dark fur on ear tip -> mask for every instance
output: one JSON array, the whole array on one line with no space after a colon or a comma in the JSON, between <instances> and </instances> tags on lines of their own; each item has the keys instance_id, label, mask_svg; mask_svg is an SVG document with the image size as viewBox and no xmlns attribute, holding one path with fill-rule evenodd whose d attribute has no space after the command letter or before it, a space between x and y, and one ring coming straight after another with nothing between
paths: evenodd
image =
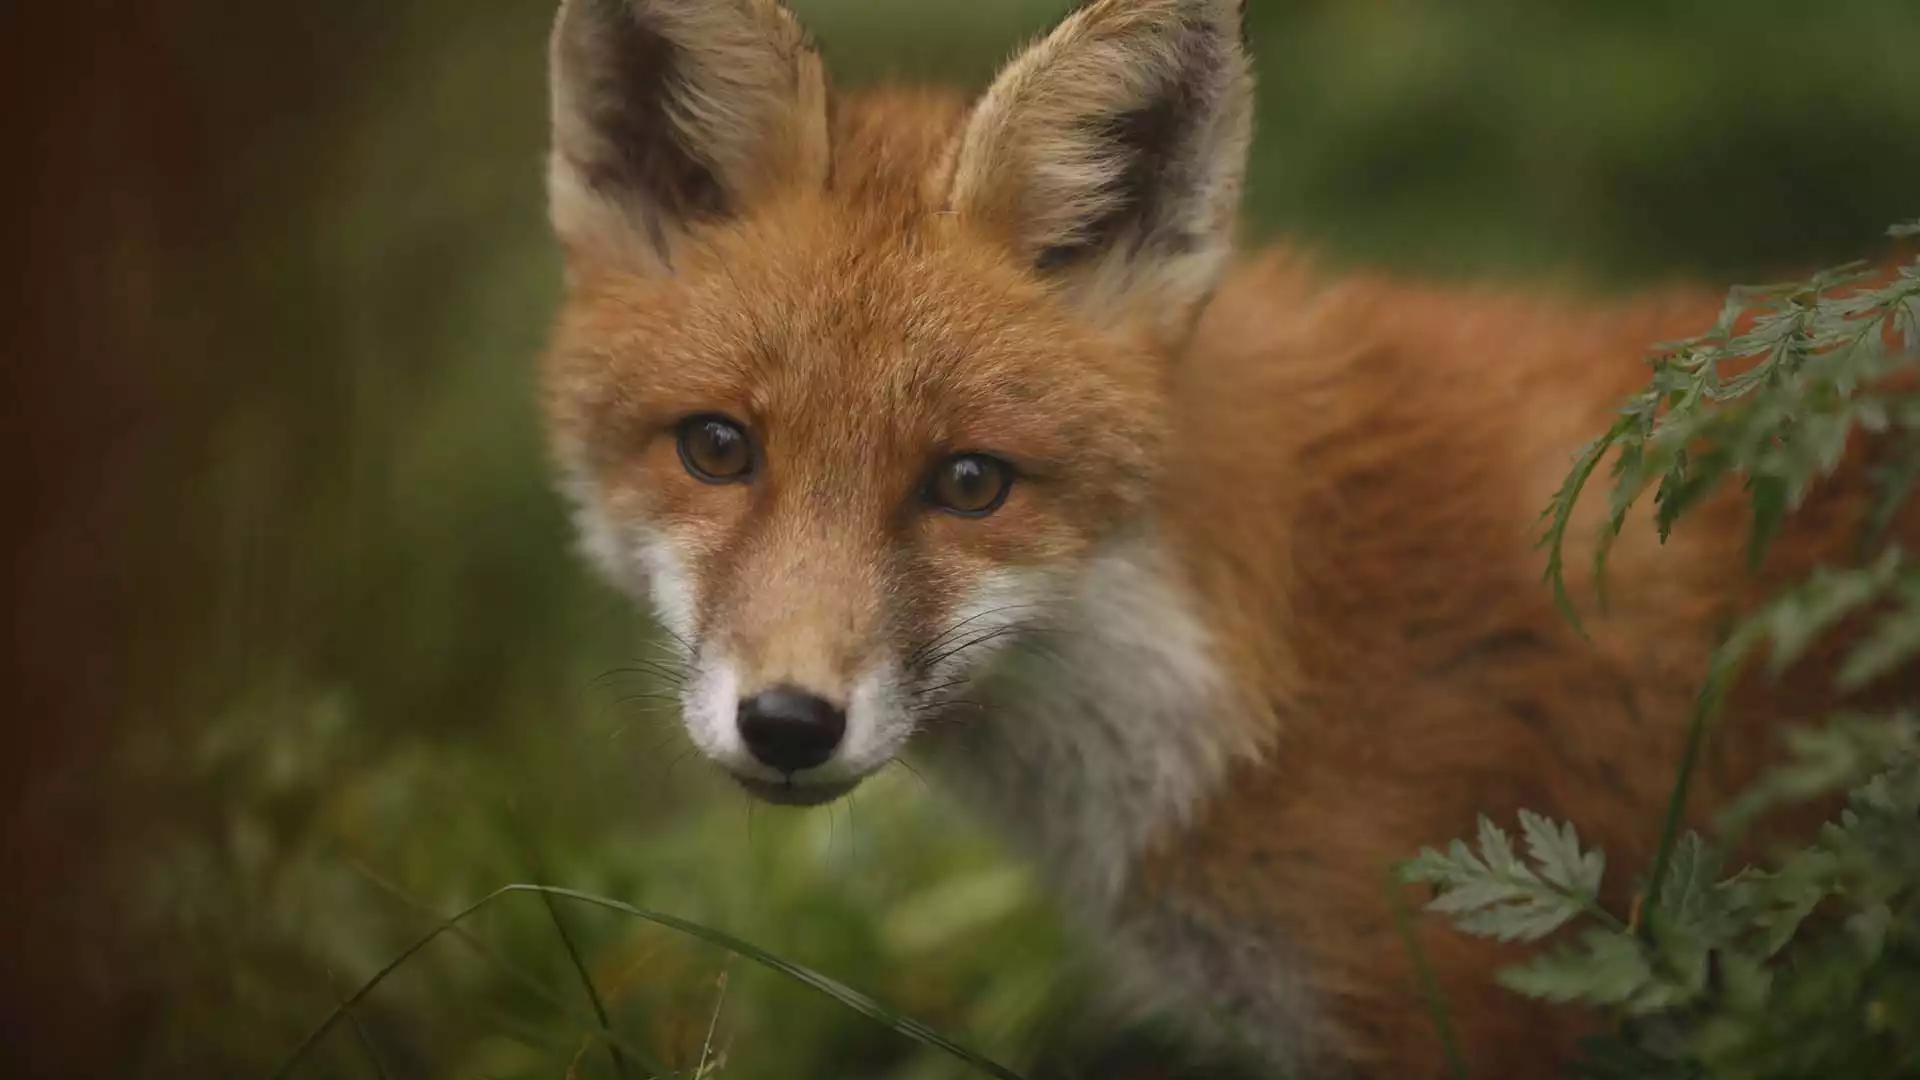
<instances>
[{"instance_id":1,"label":"dark fur on ear tip","mask_svg":"<svg viewBox=\"0 0 1920 1080\"><path fill-rule=\"evenodd\" d=\"M671 234L741 214L747 203L782 185L821 184L831 165L826 130L831 102L826 76L799 20L774 0L564 0L553 34L550 57L553 101L550 216L572 243L609 248L608 236L640 239L666 262Z\"/></svg>"},{"instance_id":2,"label":"dark fur on ear tip","mask_svg":"<svg viewBox=\"0 0 1920 1080\"><path fill-rule=\"evenodd\" d=\"M693 219L721 217L729 211L727 191L713 171L685 146L680 132L662 106L680 78L675 47L636 17L629 0L593 0L604 11L618 10L623 14L606 30L619 41L604 76L610 91L597 122L608 132L613 159L588 172L597 187L608 188L637 182L652 194L667 215Z\"/></svg>"}]
</instances>

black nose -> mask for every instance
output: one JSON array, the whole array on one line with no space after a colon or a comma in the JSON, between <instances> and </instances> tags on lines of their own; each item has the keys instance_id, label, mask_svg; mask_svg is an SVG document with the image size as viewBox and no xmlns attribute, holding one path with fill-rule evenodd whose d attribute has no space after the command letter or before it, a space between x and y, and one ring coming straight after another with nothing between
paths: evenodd
<instances>
[{"instance_id":1,"label":"black nose","mask_svg":"<svg viewBox=\"0 0 1920 1080\"><path fill-rule=\"evenodd\" d=\"M830 759L843 737L846 725L844 712L823 699L792 688L777 687L740 701L738 709L738 726L743 739L754 756L764 764L787 774L820 765Z\"/></svg>"}]
</instances>

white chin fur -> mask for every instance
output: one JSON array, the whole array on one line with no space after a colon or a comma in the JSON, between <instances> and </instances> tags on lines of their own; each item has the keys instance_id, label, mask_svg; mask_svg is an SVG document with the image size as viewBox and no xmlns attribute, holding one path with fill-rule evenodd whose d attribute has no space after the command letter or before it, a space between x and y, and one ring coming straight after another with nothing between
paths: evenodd
<instances>
[{"instance_id":1,"label":"white chin fur","mask_svg":"<svg viewBox=\"0 0 1920 1080\"><path fill-rule=\"evenodd\" d=\"M700 660L682 695L683 722L690 738L700 752L711 760L733 771L761 779L779 780L778 774L758 764L752 757L740 736L736 720L739 684L733 665L724 658Z\"/></svg>"},{"instance_id":2,"label":"white chin fur","mask_svg":"<svg viewBox=\"0 0 1920 1080\"><path fill-rule=\"evenodd\" d=\"M909 711L897 665L890 660L873 666L856 684L848 705L846 738L834 759L808 775L824 781L853 780L867 776L891 762L904 747L914 730L913 716Z\"/></svg>"}]
</instances>

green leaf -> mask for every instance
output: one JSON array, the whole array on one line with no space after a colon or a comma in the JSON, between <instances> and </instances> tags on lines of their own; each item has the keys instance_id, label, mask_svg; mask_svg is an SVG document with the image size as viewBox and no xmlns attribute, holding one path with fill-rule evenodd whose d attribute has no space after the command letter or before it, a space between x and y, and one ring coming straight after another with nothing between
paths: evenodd
<instances>
[{"instance_id":1,"label":"green leaf","mask_svg":"<svg viewBox=\"0 0 1920 1080\"><path fill-rule=\"evenodd\" d=\"M1582 1057L1573 1068L1572 1075L1579 1080L1699 1080L1704 1074L1690 1062L1676 1060L1657 1054L1629 1039L1612 1036L1585 1040L1582 1045Z\"/></svg>"},{"instance_id":2,"label":"green leaf","mask_svg":"<svg viewBox=\"0 0 1920 1080\"><path fill-rule=\"evenodd\" d=\"M1479 820L1479 840L1481 853L1491 871L1496 874L1507 876L1529 873L1520 862L1506 833L1483 815Z\"/></svg>"},{"instance_id":3,"label":"green leaf","mask_svg":"<svg viewBox=\"0 0 1920 1080\"><path fill-rule=\"evenodd\" d=\"M1785 736L1792 754L1790 761L1772 770L1738 796L1720 813L1718 825L1723 834L1737 833L1767 811L1862 785L1902 756L1911 753L1920 729L1912 715L1900 713L1889 716L1845 714L1836 717L1823 729L1789 729Z\"/></svg>"},{"instance_id":4,"label":"green leaf","mask_svg":"<svg viewBox=\"0 0 1920 1080\"><path fill-rule=\"evenodd\" d=\"M1677 841L1669 867L1667 879L1656 908L1666 927L1695 931L1707 931L1720 913L1721 905L1719 874L1721 866L1720 855L1697 832L1687 831Z\"/></svg>"},{"instance_id":5,"label":"green leaf","mask_svg":"<svg viewBox=\"0 0 1920 1080\"><path fill-rule=\"evenodd\" d=\"M1582 1002L1594 1005L1625 1006L1635 1002L1664 1002L1667 995L1661 991L1645 948L1630 934L1595 927L1586 929L1580 936L1578 946L1562 946L1499 973L1500 984L1530 998L1560 1003Z\"/></svg>"},{"instance_id":6,"label":"green leaf","mask_svg":"<svg viewBox=\"0 0 1920 1080\"><path fill-rule=\"evenodd\" d=\"M1571 625L1580 628L1579 616L1571 601L1565 582L1564 549L1566 532L1570 525L1578 499L1609 446L1626 425L1626 421L1617 422L1612 432L1589 443L1576 454L1574 467L1541 516L1550 522L1538 545L1547 548L1548 555L1544 578L1551 586L1556 603Z\"/></svg>"},{"instance_id":7,"label":"green leaf","mask_svg":"<svg viewBox=\"0 0 1920 1080\"><path fill-rule=\"evenodd\" d=\"M1842 690L1851 692L1862 688L1912 661L1920 652L1920 583L1910 579L1902 583L1896 594L1899 606L1878 619L1868 636L1850 652L1838 675L1838 684Z\"/></svg>"},{"instance_id":8,"label":"green leaf","mask_svg":"<svg viewBox=\"0 0 1920 1080\"><path fill-rule=\"evenodd\" d=\"M1570 823L1558 825L1541 815L1521 809L1519 817L1530 856L1539 864L1541 877L1566 893L1583 897L1591 902L1597 899L1605 868L1605 855L1597 850L1582 852L1575 827Z\"/></svg>"},{"instance_id":9,"label":"green leaf","mask_svg":"<svg viewBox=\"0 0 1920 1080\"><path fill-rule=\"evenodd\" d=\"M1764 906L1753 914L1752 923L1761 933L1761 947L1766 957L1776 956L1791 942L1818 905L1832 895L1837 885L1837 861L1830 852L1812 848L1791 859L1778 873L1757 879L1764 883Z\"/></svg>"},{"instance_id":10,"label":"green leaf","mask_svg":"<svg viewBox=\"0 0 1920 1080\"><path fill-rule=\"evenodd\" d=\"M1896 580L1903 567L1903 554L1897 549L1888 549L1869 566L1839 570L1821 567L1799 585L1782 592L1733 631L1725 648L1728 658L1742 657L1763 642L1771 643L1768 668L1777 675L1798 661L1811 645L1849 615L1880 599Z\"/></svg>"},{"instance_id":11,"label":"green leaf","mask_svg":"<svg viewBox=\"0 0 1920 1080\"><path fill-rule=\"evenodd\" d=\"M1872 469L1870 477L1879 489L1879 495L1860 536L1859 546L1863 555L1880 545L1920 479L1920 433L1909 430L1903 432L1893 459Z\"/></svg>"},{"instance_id":12,"label":"green leaf","mask_svg":"<svg viewBox=\"0 0 1920 1080\"><path fill-rule=\"evenodd\" d=\"M1485 817L1480 818L1478 855L1461 842L1453 841L1445 855L1427 848L1401 868L1402 881L1435 885L1439 893L1427 906L1428 911L1450 915L1461 932L1503 940L1538 941L1580 915L1594 915L1619 924L1597 906L1597 895L1605 862L1598 852L1582 852L1572 826L1559 827L1535 814L1521 815L1530 854L1539 868L1530 867L1517 856L1508 835Z\"/></svg>"},{"instance_id":13,"label":"green leaf","mask_svg":"<svg viewBox=\"0 0 1920 1080\"><path fill-rule=\"evenodd\" d=\"M1846 928L1861 950L1863 957L1869 960L1878 959L1886 946L1888 934L1894 919L1893 909L1883 902L1869 905L1846 920Z\"/></svg>"}]
</instances>

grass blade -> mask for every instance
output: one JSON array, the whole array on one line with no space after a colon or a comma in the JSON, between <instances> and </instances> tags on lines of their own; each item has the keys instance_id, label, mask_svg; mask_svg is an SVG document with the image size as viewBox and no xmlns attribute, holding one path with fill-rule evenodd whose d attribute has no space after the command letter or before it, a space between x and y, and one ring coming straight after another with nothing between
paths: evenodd
<instances>
[{"instance_id":1,"label":"grass blade","mask_svg":"<svg viewBox=\"0 0 1920 1080\"><path fill-rule=\"evenodd\" d=\"M611 910L657 924L710 943L825 994L849 1008L921 1044L939 1050L985 1074L1003 1080L1023 1080L1017 1073L967 1048L918 1021L892 1011L871 998L831 978L777 956L722 931L664 913L649 911L615 900L560 887L520 884L505 886L497 895L515 892L538 892Z\"/></svg>"},{"instance_id":2,"label":"grass blade","mask_svg":"<svg viewBox=\"0 0 1920 1080\"><path fill-rule=\"evenodd\" d=\"M561 996L528 971L497 953L483 941L457 925L448 932L507 975L523 988L549 1005L560 1015L576 1023L609 1046L618 1048L627 1059L654 1077L671 1077L674 1072L603 1023L596 1030L593 1021L579 1015ZM407 895L404 890L357 860L349 860L354 869L372 884L404 906L428 919L440 919L439 914Z\"/></svg>"},{"instance_id":3,"label":"grass blade","mask_svg":"<svg viewBox=\"0 0 1920 1080\"><path fill-rule=\"evenodd\" d=\"M338 1005L322 1024L306 1037L272 1075L277 1080L290 1076L295 1068L310 1054L313 1048L395 971L442 936L501 896L506 895L506 890L496 890L443 921L391 960Z\"/></svg>"},{"instance_id":4,"label":"grass blade","mask_svg":"<svg viewBox=\"0 0 1920 1080\"><path fill-rule=\"evenodd\" d=\"M557 905L550 894L541 894L544 904L573 966L578 975L601 1028L610 1030L612 1026L607 1009L595 986L588 968L562 917ZM624 1080L630 1075L625 1057L619 1046L609 1043L607 1047L616 1076Z\"/></svg>"},{"instance_id":5,"label":"grass blade","mask_svg":"<svg viewBox=\"0 0 1920 1080\"><path fill-rule=\"evenodd\" d=\"M611 1031L612 1025L607 1008L594 982L589 968L551 895L542 894L542 901L601 1028ZM519 817L509 812L505 830L521 850L527 864L526 869L535 878L550 877L539 857L537 849ZM629 1080L630 1074L625 1056L617 1045L608 1042L607 1047L616 1077L620 1080Z\"/></svg>"},{"instance_id":6,"label":"grass blade","mask_svg":"<svg viewBox=\"0 0 1920 1080\"><path fill-rule=\"evenodd\" d=\"M274 1080L284 1080L347 1015L393 973L443 935L456 930L460 924L502 898L516 894L535 893L619 912L713 944L806 986L916 1042L942 1052L997 1080L1023 1080L1017 1073L969 1049L916 1020L894 1012L869 997L826 976L783 959L727 933L668 914L646 910L616 900L560 887L515 883L494 890L439 923L376 972L296 1047L273 1075Z\"/></svg>"},{"instance_id":7,"label":"grass blade","mask_svg":"<svg viewBox=\"0 0 1920 1080\"><path fill-rule=\"evenodd\" d=\"M381 1055L355 1010L347 1008L347 1018L372 1067L377 1080L388 1080L388 1075ZM334 996L339 999L337 987ZM345 1007L345 1002L341 1001L342 1006Z\"/></svg>"},{"instance_id":8,"label":"grass blade","mask_svg":"<svg viewBox=\"0 0 1920 1080\"><path fill-rule=\"evenodd\" d=\"M1421 996L1436 1027L1450 1076L1455 1080L1469 1080L1469 1075L1445 1000L1424 950L1419 942L1398 876L1390 871L1384 885L1396 928L1412 960Z\"/></svg>"},{"instance_id":9,"label":"grass blade","mask_svg":"<svg viewBox=\"0 0 1920 1080\"><path fill-rule=\"evenodd\" d=\"M713 1045L719 1021L724 1005L729 973L723 968L716 980L716 999L699 1061L694 1074L694 1080L702 1080L706 1077L709 1063L713 1058Z\"/></svg>"},{"instance_id":10,"label":"grass blade","mask_svg":"<svg viewBox=\"0 0 1920 1080\"><path fill-rule=\"evenodd\" d=\"M1712 662L1707 680L1698 697L1676 779L1665 812L1653 867L1646 887L1644 904L1649 910L1657 907L1679 837L1690 788L1705 741L1727 695L1741 670L1745 650L1736 648L1717 652Z\"/></svg>"}]
</instances>

